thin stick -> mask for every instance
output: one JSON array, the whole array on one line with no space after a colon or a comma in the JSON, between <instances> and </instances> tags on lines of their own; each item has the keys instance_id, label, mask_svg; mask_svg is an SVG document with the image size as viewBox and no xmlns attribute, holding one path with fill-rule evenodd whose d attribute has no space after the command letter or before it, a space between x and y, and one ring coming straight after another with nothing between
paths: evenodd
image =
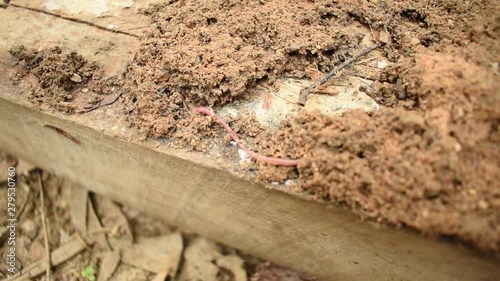
<instances>
[{"instance_id":1,"label":"thin stick","mask_svg":"<svg viewBox=\"0 0 500 281\"><path fill-rule=\"evenodd\" d=\"M203 113L215 119L215 121L224 127L231 137L240 147L243 150L251 157L259 161L275 165L284 166L297 166L299 160L295 159L284 159L265 156L252 151L244 145L239 137L229 126L229 125L218 116L217 116L211 108L203 107L197 107L193 109L193 112L199 113Z\"/></svg>"},{"instance_id":2,"label":"thin stick","mask_svg":"<svg viewBox=\"0 0 500 281\"><path fill-rule=\"evenodd\" d=\"M341 70L351 64L359 58L365 55L381 46L381 43L377 43L377 44L364 50L350 59L344 62L340 65L325 75L325 76L308 87L302 90L301 90L298 103L301 105L305 105L305 104L310 93L317 87L323 84Z\"/></svg>"},{"instance_id":3,"label":"thin stick","mask_svg":"<svg viewBox=\"0 0 500 281\"><path fill-rule=\"evenodd\" d=\"M21 182L21 184L26 186L27 188L27 195L25 200L18 213L17 218L19 219L23 214L27 204L30 198L31 193L31 189L29 185L24 182Z\"/></svg>"},{"instance_id":4,"label":"thin stick","mask_svg":"<svg viewBox=\"0 0 500 281\"><path fill-rule=\"evenodd\" d=\"M271 88L272 87L266 86L266 85L262 83L258 83L257 85L258 85L270 91L268 92L275 96L287 102L295 105L299 105L298 103L287 99L287 98L281 96L274 92Z\"/></svg>"},{"instance_id":5,"label":"thin stick","mask_svg":"<svg viewBox=\"0 0 500 281\"><path fill-rule=\"evenodd\" d=\"M124 31L137 29L149 27L151 25L144 25L140 26L132 27L122 29L120 30Z\"/></svg>"},{"instance_id":6,"label":"thin stick","mask_svg":"<svg viewBox=\"0 0 500 281\"><path fill-rule=\"evenodd\" d=\"M44 239L46 256L47 260L46 269L46 280L50 281L51 279L51 255L49 246L48 233L46 221L46 218L44 202L44 192L41 174L39 171L38 175L38 179L40 190L40 200L41 208L40 206L42 220L42 224L44 233Z\"/></svg>"},{"instance_id":7,"label":"thin stick","mask_svg":"<svg viewBox=\"0 0 500 281\"><path fill-rule=\"evenodd\" d=\"M59 18L70 21L94 27L98 29L99 29L110 32L117 33L134 37L139 38L140 36L127 32L126 31L109 29L105 27L96 24L92 22L71 17L62 15L55 13L36 8L28 7L16 4L14 4L10 3L9 5L13 7L23 9L30 10L36 12L41 13Z\"/></svg>"},{"instance_id":8,"label":"thin stick","mask_svg":"<svg viewBox=\"0 0 500 281\"><path fill-rule=\"evenodd\" d=\"M107 102L102 103L102 100L99 104L87 109L82 110L80 113L87 113L102 107L106 106L111 105L117 101L122 95L122 93L119 93L111 100Z\"/></svg>"}]
</instances>

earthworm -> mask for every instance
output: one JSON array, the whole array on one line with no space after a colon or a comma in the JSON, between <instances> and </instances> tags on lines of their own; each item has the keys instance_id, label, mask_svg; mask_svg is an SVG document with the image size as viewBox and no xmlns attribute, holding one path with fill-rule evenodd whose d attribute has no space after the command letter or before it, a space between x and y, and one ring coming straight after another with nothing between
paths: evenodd
<instances>
[{"instance_id":1,"label":"earthworm","mask_svg":"<svg viewBox=\"0 0 500 281\"><path fill-rule=\"evenodd\" d=\"M297 166L299 160L293 159L284 159L272 157L265 156L257 153L251 150L244 145L239 137L230 127L226 122L222 120L219 116L215 114L212 108L202 107L197 107L192 109L193 112L198 113L203 113L213 118L218 124L222 125L232 138L246 154L255 159L259 161L275 165L282 166Z\"/></svg>"}]
</instances>

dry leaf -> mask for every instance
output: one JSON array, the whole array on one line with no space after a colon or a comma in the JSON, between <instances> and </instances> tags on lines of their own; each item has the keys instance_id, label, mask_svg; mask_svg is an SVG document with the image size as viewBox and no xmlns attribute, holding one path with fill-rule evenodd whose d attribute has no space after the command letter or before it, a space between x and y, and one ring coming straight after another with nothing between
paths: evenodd
<instances>
[{"instance_id":1,"label":"dry leaf","mask_svg":"<svg viewBox=\"0 0 500 281\"><path fill-rule=\"evenodd\" d=\"M110 200L103 197L97 196L95 202L96 209L104 228L109 229L118 230L117 233L113 233L114 236L121 234L125 236L124 238L128 240L132 245L133 241L133 235L127 218L124 214L119 206Z\"/></svg>"},{"instance_id":2,"label":"dry leaf","mask_svg":"<svg viewBox=\"0 0 500 281\"><path fill-rule=\"evenodd\" d=\"M157 273L168 269L170 274L176 272L180 261L183 248L183 241L180 233L173 233L167 235L156 237L138 237L137 242L132 245L125 239L118 239L110 238L109 240L114 250L120 249L122 262L148 271Z\"/></svg>"},{"instance_id":3,"label":"dry leaf","mask_svg":"<svg viewBox=\"0 0 500 281\"><path fill-rule=\"evenodd\" d=\"M87 246L80 238L74 237L70 242L62 246L51 252L51 262L52 266L56 266L68 260L80 252L84 250ZM36 262L24 268L21 273L16 274L11 276L9 280L14 281L27 280L31 278L35 277L45 272L47 263L45 257Z\"/></svg>"},{"instance_id":4,"label":"dry leaf","mask_svg":"<svg viewBox=\"0 0 500 281\"><path fill-rule=\"evenodd\" d=\"M79 186L70 185L70 204L69 202L70 208L70 214L71 220L76 229L84 236L88 236L87 229L87 219L88 197L88 192L86 189L78 187Z\"/></svg>"},{"instance_id":5,"label":"dry leaf","mask_svg":"<svg viewBox=\"0 0 500 281\"><path fill-rule=\"evenodd\" d=\"M219 267L224 268L228 270L233 273L234 277L234 281L247 281L247 274L245 269L244 268L244 262L241 258L241 257L233 255L227 255L229 256L224 256L217 259L216 263Z\"/></svg>"},{"instance_id":6,"label":"dry leaf","mask_svg":"<svg viewBox=\"0 0 500 281\"><path fill-rule=\"evenodd\" d=\"M87 215L88 213L88 218L87 227L89 235L101 248L107 250L111 250L111 248L108 241L101 223L94 210L91 200L88 200L88 209Z\"/></svg>"},{"instance_id":7,"label":"dry leaf","mask_svg":"<svg viewBox=\"0 0 500 281\"><path fill-rule=\"evenodd\" d=\"M222 257L219 247L212 241L210 241L202 237L196 237L186 249L184 255L184 261L179 280L194 280L217 281L218 277L219 269L213 262Z\"/></svg>"},{"instance_id":8,"label":"dry leaf","mask_svg":"<svg viewBox=\"0 0 500 281\"><path fill-rule=\"evenodd\" d=\"M102 281L106 281L110 279L118 266L120 261L120 254L119 250L114 250L116 251L111 251L104 254L100 263L99 268L99 274L97 280Z\"/></svg>"}]
</instances>

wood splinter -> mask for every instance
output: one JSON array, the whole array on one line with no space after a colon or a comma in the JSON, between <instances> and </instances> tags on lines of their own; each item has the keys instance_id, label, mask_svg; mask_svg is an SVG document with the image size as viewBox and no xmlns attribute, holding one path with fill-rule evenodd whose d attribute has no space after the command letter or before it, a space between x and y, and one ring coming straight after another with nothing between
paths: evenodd
<instances>
[{"instance_id":1,"label":"wood splinter","mask_svg":"<svg viewBox=\"0 0 500 281\"><path fill-rule=\"evenodd\" d=\"M378 43L364 50L350 59L344 62L340 65L329 72L322 78L309 86L305 88L300 92L298 104L304 106L306 102L308 97L313 90L327 81L332 77L336 75L339 71L348 66L361 57L367 54L376 49L382 45L382 43Z\"/></svg>"},{"instance_id":2,"label":"wood splinter","mask_svg":"<svg viewBox=\"0 0 500 281\"><path fill-rule=\"evenodd\" d=\"M272 157L265 156L252 151L244 145L239 137L229 126L226 122L222 120L219 116L214 113L213 109L205 107L195 107L192 111L196 113L203 113L211 117L218 123L224 127L231 137L247 155L259 161L274 165L283 166L291 166L289 167L297 166L299 160L295 159L284 159Z\"/></svg>"}]
</instances>

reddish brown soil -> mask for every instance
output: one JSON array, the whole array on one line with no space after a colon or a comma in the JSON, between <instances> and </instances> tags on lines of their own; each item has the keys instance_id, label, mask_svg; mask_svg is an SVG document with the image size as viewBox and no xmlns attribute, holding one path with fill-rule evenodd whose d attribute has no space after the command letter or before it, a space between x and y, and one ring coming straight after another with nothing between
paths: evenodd
<instances>
[{"instance_id":1,"label":"reddish brown soil","mask_svg":"<svg viewBox=\"0 0 500 281\"><path fill-rule=\"evenodd\" d=\"M356 53L358 44L364 35L357 34L350 26L356 21L391 35L391 41L383 47L384 54L394 63L366 92L383 108L370 116L363 112L348 112L342 117L330 117L315 113L302 113L271 135L258 133L257 126L233 119L243 133L254 136L253 146L266 155L287 158L302 158L297 169L259 164L258 179L283 182L291 178L298 178L300 189L322 201L328 201L350 208L362 217L392 224L408 226L429 234L451 236L487 251L500 252L500 182L498 177L500 164L500 96L499 90L500 32L500 7L491 1L428 0L328 1L203 1L185 0L153 7L144 12L151 15L153 24L141 40L142 44L128 70L127 79L129 120L146 137L173 137L189 144L191 148L203 150L211 139L222 131L205 116L193 116L188 108L200 105L221 105L245 98L249 88L262 79L272 82L282 75L303 78L308 66L324 72Z\"/></svg>"},{"instance_id":2,"label":"reddish brown soil","mask_svg":"<svg viewBox=\"0 0 500 281\"><path fill-rule=\"evenodd\" d=\"M33 103L41 108L48 109L53 109L61 112L70 114L79 111L85 111L86 107L90 107L97 104L103 100L103 95L107 95L113 92L113 87L120 87L123 83L120 77L113 77L109 79L103 79L103 74L97 63L88 61L76 52L66 53L58 46L49 49L37 50L28 49L24 46L15 46L10 51L11 55L16 59L15 63L19 65L18 70L11 76L11 80L16 83L22 78L27 76L32 86L31 90L29 94L29 98ZM28 77L33 75L35 79Z\"/></svg>"},{"instance_id":3,"label":"reddish brown soil","mask_svg":"<svg viewBox=\"0 0 500 281\"><path fill-rule=\"evenodd\" d=\"M262 78L271 82L285 73L298 78L305 77L305 68L313 66L323 71L327 71L344 58L352 55L352 48L357 45L362 36L347 29L343 32L342 24L348 23L347 14L325 4L329 1L309 2L271 1L248 1L231 3L222 1L179 1L172 4L166 4L148 9L146 13L151 14L154 24L145 34L142 40L142 45L129 69L128 76L133 87L141 90L132 97L135 109L131 115L131 121L139 127L150 137L173 136L175 131L187 125L176 120L187 117L183 110L186 105L220 105L245 97L246 91Z\"/></svg>"},{"instance_id":4,"label":"reddish brown soil","mask_svg":"<svg viewBox=\"0 0 500 281\"><path fill-rule=\"evenodd\" d=\"M262 148L270 154L284 156L274 151L286 151L292 158L304 155L298 168L301 187L321 200L332 201L349 207L364 217L399 225L407 225L427 233L454 236L473 243L483 249L500 251L500 185L498 175L500 164L500 96L498 92L498 78L493 72L456 56L423 50L413 59L405 59L389 72L397 74L396 83L384 86L385 91L373 91L374 98L390 107L369 116L363 112L350 112L341 117L334 118L312 114L304 114L283 128L270 140L261 140ZM267 167L259 170L261 178L282 181L289 177L284 168Z\"/></svg>"},{"instance_id":5,"label":"reddish brown soil","mask_svg":"<svg viewBox=\"0 0 500 281\"><path fill-rule=\"evenodd\" d=\"M282 74L303 78L305 67L311 66L325 72L345 57L361 38L349 30L349 24L356 20L375 29L389 31L393 41L384 48L388 58L397 63L386 71L368 92L378 102L386 107L370 116L362 112L349 112L343 117L328 117L317 114L302 114L272 136L258 135L254 145L267 155L290 158L302 158L298 170L259 164L259 179L283 182L287 179L299 177L300 188L321 200L331 201L349 207L364 217L399 225L407 225L427 233L457 237L486 250L500 251L500 187L497 174L500 163L498 72L499 49L498 44L498 8L490 3L471 3L450 0L444 1L339 1L294 2L290 1L247 1L230 3L222 1L182 1L149 9L155 24L144 36L142 46L129 70L129 76L141 92L134 97L136 107L130 118L150 136L174 135L175 131L187 124L175 120L186 118L183 108L193 104L220 105L245 96L246 90L262 78L271 82ZM201 132L187 132L186 140ZM202 130L207 129L209 124L203 123Z\"/></svg>"}]
</instances>

